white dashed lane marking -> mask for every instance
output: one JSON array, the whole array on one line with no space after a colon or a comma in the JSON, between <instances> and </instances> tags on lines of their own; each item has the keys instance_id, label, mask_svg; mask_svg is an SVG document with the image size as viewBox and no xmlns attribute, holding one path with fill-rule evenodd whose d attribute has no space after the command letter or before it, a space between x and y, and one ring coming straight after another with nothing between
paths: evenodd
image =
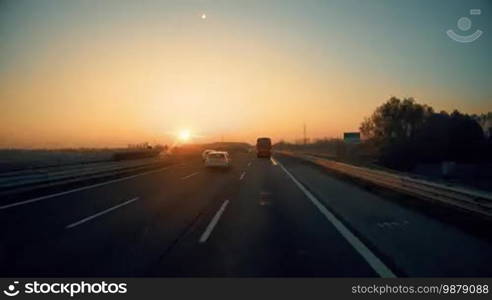
<instances>
[{"instance_id":1,"label":"white dashed lane marking","mask_svg":"<svg viewBox=\"0 0 492 300\"><path fill-rule=\"evenodd\" d=\"M206 229L201 236L199 240L200 243L203 243L207 241L207 240L210 236L214 228L217 224L221 216L224 212L230 200L226 200L221 206L219 210L218 210L209 224Z\"/></svg>"},{"instance_id":2,"label":"white dashed lane marking","mask_svg":"<svg viewBox=\"0 0 492 300\"><path fill-rule=\"evenodd\" d=\"M127 201L112 207L80 220L71 224L68 225L64 228L68 229L72 228L87 222L100 216L110 212L114 210L127 205L138 200L140 198L136 197Z\"/></svg>"},{"instance_id":3,"label":"white dashed lane marking","mask_svg":"<svg viewBox=\"0 0 492 300\"><path fill-rule=\"evenodd\" d=\"M184 180L192 177L200 173L198 172L194 172L194 173L187 175L183 177L181 177L181 180Z\"/></svg>"}]
</instances>

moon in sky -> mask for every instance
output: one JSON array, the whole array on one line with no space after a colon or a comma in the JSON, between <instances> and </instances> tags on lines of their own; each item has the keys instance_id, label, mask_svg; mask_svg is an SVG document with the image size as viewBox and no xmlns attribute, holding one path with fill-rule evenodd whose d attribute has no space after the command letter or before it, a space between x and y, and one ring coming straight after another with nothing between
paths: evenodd
<instances>
[{"instance_id":1,"label":"moon in sky","mask_svg":"<svg viewBox=\"0 0 492 300\"><path fill-rule=\"evenodd\" d=\"M204 12L201 16L202 19L206 19L207 17L207 16Z\"/></svg>"}]
</instances>

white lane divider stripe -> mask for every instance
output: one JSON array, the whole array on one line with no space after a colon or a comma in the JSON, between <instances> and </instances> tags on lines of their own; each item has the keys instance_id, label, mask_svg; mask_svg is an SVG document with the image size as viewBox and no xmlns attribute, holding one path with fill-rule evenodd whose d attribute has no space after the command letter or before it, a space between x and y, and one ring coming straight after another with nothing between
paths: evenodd
<instances>
[{"instance_id":1,"label":"white lane divider stripe","mask_svg":"<svg viewBox=\"0 0 492 300\"><path fill-rule=\"evenodd\" d=\"M272 157L270 159L272 163L272 164L276 166L278 164L276 160Z\"/></svg>"},{"instance_id":2,"label":"white lane divider stripe","mask_svg":"<svg viewBox=\"0 0 492 300\"><path fill-rule=\"evenodd\" d=\"M200 173L198 172L194 172L194 173L187 175L183 177L180 178L183 180L184 180L194 176Z\"/></svg>"},{"instance_id":3,"label":"white lane divider stripe","mask_svg":"<svg viewBox=\"0 0 492 300\"><path fill-rule=\"evenodd\" d=\"M239 180L243 180L245 176L246 172L244 170L240 176Z\"/></svg>"},{"instance_id":4,"label":"white lane divider stripe","mask_svg":"<svg viewBox=\"0 0 492 300\"><path fill-rule=\"evenodd\" d=\"M168 166L163 168L133 175L112 180L99 183L70 190L57 193L39 197L23 201L13 203L0 206L0 210L7 209L13 207L19 206L36 202L56 197L76 192L90 189L114 183L131 179L137 177L154 173L163 171L168 169L172 166Z\"/></svg>"},{"instance_id":5,"label":"white lane divider stripe","mask_svg":"<svg viewBox=\"0 0 492 300\"><path fill-rule=\"evenodd\" d=\"M219 210L218 210L209 224L206 229L201 236L199 240L200 243L203 243L207 241L207 240L211 234L214 228L218 222L221 216L224 212L229 202L229 200L225 200L223 204L221 206Z\"/></svg>"},{"instance_id":6,"label":"white lane divider stripe","mask_svg":"<svg viewBox=\"0 0 492 300\"><path fill-rule=\"evenodd\" d=\"M374 253L359 239L333 214L310 192L279 162L277 162L283 171L287 174L306 196L318 209L334 226L340 233L350 244L365 260L381 278L396 278L396 276Z\"/></svg>"},{"instance_id":7,"label":"white lane divider stripe","mask_svg":"<svg viewBox=\"0 0 492 300\"><path fill-rule=\"evenodd\" d=\"M112 211L121 207L129 204L138 200L139 198L140 197L136 197L134 198L122 203L100 212L85 218L73 223L66 226L65 229L70 229L77 226L87 222L93 219Z\"/></svg>"}]
</instances>

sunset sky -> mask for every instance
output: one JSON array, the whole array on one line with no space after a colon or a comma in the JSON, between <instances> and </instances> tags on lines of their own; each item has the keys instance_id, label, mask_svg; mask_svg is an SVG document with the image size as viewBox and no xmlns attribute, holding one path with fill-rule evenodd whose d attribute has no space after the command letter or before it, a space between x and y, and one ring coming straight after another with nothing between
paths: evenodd
<instances>
[{"instance_id":1,"label":"sunset sky","mask_svg":"<svg viewBox=\"0 0 492 300\"><path fill-rule=\"evenodd\" d=\"M172 143L178 131L189 130L197 143L220 140L253 142L257 136L270 136L274 139L296 140L302 136L302 125L306 122L309 138L338 137L345 131L357 131L361 121L390 96L406 97L410 96L439 110L458 110L468 113L492 112L492 1L459 1L447 0L423 1L373 0L369 1L225 0L111 1L0 1L0 147L111 147L146 141L153 143ZM465 15L474 22L467 34L479 29L484 33L477 41L465 44L451 40L445 33L450 28L458 32L456 21ZM481 9L482 15L470 16L469 9Z\"/></svg>"}]
</instances>

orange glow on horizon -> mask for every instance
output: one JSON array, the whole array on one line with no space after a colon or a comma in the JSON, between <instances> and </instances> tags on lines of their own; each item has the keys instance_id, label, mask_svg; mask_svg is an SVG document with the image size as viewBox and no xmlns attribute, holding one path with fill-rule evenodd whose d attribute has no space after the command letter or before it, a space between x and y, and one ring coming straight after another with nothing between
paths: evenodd
<instances>
[{"instance_id":1,"label":"orange glow on horizon","mask_svg":"<svg viewBox=\"0 0 492 300\"><path fill-rule=\"evenodd\" d=\"M361 121L390 96L413 96L421 102L434 105L437 110L450 110L456 108L466 112L478 112L490 108L469 102L452 101L432 86L418 85L405 88L401 86L400 77L339 57L339 49L328 45L323 53L307 40L297 44L295 39L286 41L275 36L253 32L247 25L241 27L234 20L207 8L207 13L197 9L184 15L180 11L166 19L126 21L120 26L118 14L110 25L87 29L71 28L50 28L57 34L45 34L31 59L19 60L18 65L9 72L0 72L0 98L2 102L0 134L0 148L118 147L141 142L168 144L175 142L177 136L168 133L181 128L194 128L193 132L178 135L180 141L209 142L220 140L254 142L258 136L271 136L274 142L281 139L292 141L302 138L305 122L309 138L340 137L344 131L357 131ZM36 36L25 38L37 41Z\"/></svg>"}]
</instances>

